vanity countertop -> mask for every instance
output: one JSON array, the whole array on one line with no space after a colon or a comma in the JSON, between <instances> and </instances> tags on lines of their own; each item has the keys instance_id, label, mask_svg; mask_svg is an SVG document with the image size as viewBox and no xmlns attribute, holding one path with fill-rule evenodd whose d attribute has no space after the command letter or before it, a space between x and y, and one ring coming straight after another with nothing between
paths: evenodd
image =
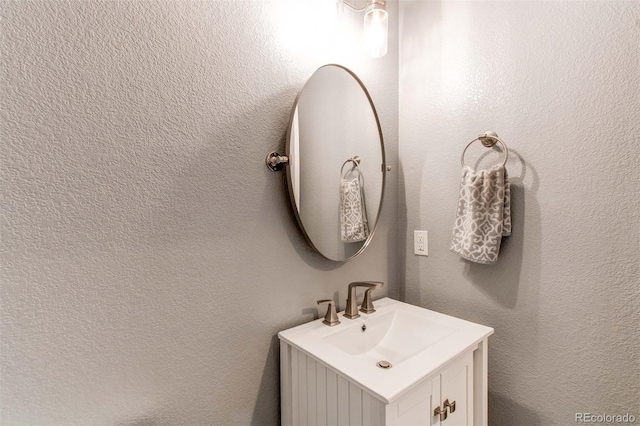
<instances>
[{"instance_id":1,"label":"vanity countertop","mask_svg":"<svg viewBox=\"0 0 640 426\"><path fill-rule=\"evenodd\" d=\"M357 384L386 403L392 403L415 385L444 367L458 356L472 349L494 332L492 328L384 297L374 302L376 312L351 320L339 313L340 324L330 327L322 323L322 318L278 333L279 338L298 349ZM380 360L391 363L391 368L385 369L376 365Z\"/></svg>"}]
</instances>

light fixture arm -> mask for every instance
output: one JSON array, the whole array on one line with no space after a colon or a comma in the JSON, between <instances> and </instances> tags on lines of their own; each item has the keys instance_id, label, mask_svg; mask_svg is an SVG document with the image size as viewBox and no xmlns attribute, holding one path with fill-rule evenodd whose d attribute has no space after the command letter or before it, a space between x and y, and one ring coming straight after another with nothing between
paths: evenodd
<instances>
[{"instance_id":1,"label":"light fixture arm","mask_svg":"<svg viewBox=\"0 0 640 426\"><path fill-rule=\"evenodd\" d=\"M349 4L347 0L341 0L341 3L346 6L352 10L356 12L363 12L369 5L370 1L368 0L366 5L364 7L360 8L356 8L350 4Z\"/></svg>"},{"instance_id":2,"label":"light fixture arm","mask_svg":"<svg viewBox=\"0 0 640 426\"><path fill-rule=\"evenodd\" d=\"M357 8L352 5L346 0L340 0L343 5L345 5L352 10L356 12L362 12L372 5L376 4L387 7L386 6L386 0L367 0L367 4L363 7L361 8Z\"/></svg>"}]
</instances>

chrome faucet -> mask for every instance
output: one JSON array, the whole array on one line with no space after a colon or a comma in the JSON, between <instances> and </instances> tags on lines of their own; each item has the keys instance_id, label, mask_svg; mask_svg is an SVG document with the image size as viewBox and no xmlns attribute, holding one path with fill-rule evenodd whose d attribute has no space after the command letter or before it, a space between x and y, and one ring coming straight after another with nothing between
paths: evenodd
<instances>
[{"instance_id":1,"label":"chrome faucet","mask_svg":"<svg viewBox=\"0 0 640 426\"><path fill-rule=\"evenodd\" d=\"M365 297L360 311L364 313L371 313L376 311L374 310L370 294L372 290L377 289L383 286L383 282L365 281L360 282L353 282L349 284L348 291L348 296L347 303L344 315L347 318L354 319L359 317L356 295L356 287L366 287Z\"/></svg>"}]
</instances>

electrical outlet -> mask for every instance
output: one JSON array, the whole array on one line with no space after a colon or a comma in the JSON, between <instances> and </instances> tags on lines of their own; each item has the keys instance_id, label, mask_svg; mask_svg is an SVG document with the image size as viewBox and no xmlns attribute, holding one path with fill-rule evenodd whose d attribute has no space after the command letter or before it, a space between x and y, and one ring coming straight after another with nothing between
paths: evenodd
<instances>
[{"instance_id":1,"label":"electrical outlet","mask_svg":"<svg viewBox=\"0 0 640 426\"><path fill-rule=\"evenodd\" d=\"M414 233L414 254L417 255L428 256L428 235L427 231L423 231L415 230Z\"/></svg>"}]
</instances>

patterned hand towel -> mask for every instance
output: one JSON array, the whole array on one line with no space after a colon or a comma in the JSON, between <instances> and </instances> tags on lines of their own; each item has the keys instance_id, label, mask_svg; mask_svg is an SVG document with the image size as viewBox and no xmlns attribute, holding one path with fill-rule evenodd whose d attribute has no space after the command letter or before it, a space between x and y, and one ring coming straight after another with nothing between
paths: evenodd
<instances>
[{"instance_id":1,"label":"patterned hand towel","mask_svg":"<svg viewBox=\"0 0 640 426\"><path fill-rule=\"evenodd\" d=\"M360 182L360 174L352 180L341 178L340 189L340 209L341 231L341 240L344 242L357 242L365 240L369 234L366 211L364 200L363 188Z\"/></svg>"},{"instance_id":2,"label":"patterned hand towel","mask_svg":"<svg viewBox=\"0 0 640 426\"><path fill-rule=\"evenodd\" d=\"M484 264L491 264L497 261L502 237L511 235L510 186L506 170L501 164L486 170L475 171L468 167L463 168L460 186L459 199L450 250L460 256L471 261Z\"/></svg>"}]
</instances>

